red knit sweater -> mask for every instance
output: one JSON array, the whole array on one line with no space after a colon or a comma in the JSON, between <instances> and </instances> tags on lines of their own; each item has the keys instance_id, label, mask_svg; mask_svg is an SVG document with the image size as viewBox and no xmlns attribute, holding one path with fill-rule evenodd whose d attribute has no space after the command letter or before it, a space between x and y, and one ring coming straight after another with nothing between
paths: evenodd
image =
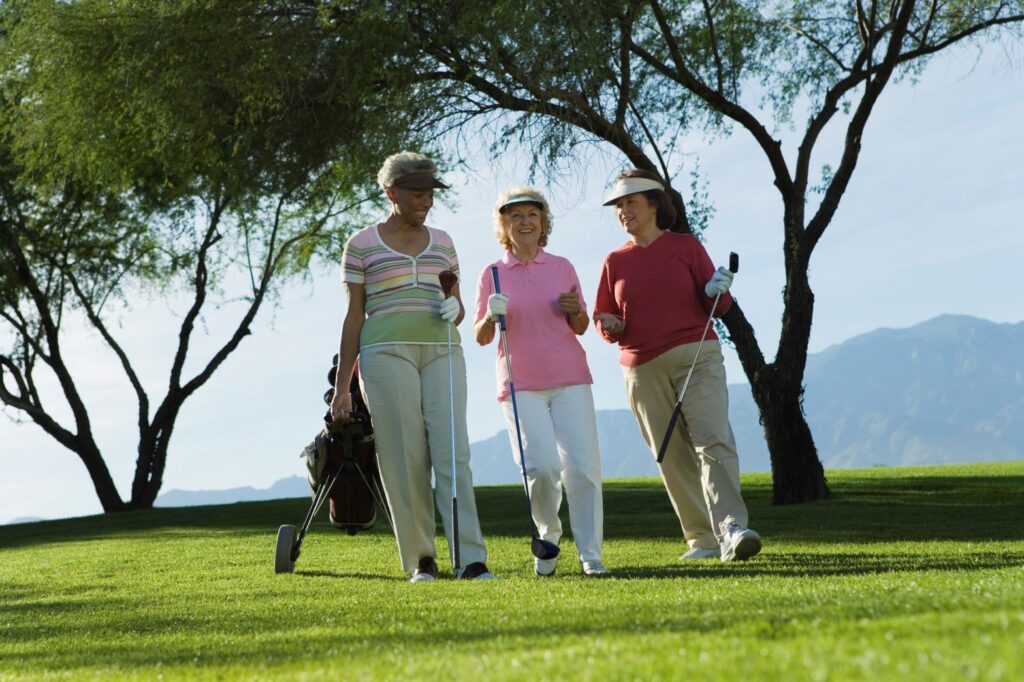
<instances>
[{"instance_id":1,"label":"red knit sweater","mask_svg":"<svg viewBox=\"0 0 1024 682\"><path fill-rule=\"evenodd\" d=\"M598 322L597 329L608 342L618 342L621 350L620 364L631 367L640 365L681 344L699 341L714 300L706 296L704 289L716 269L704 248L694 236L664 232L646 248L630 242L606 256L595 301L594 314L609 313L621 317L626 325L618 338L607 334ZM716 318L725 313L732 304L732 295L727 293L721 297L715 310ZM718 339L712 325L705 339Z\"/></svg>"}]
</instances>

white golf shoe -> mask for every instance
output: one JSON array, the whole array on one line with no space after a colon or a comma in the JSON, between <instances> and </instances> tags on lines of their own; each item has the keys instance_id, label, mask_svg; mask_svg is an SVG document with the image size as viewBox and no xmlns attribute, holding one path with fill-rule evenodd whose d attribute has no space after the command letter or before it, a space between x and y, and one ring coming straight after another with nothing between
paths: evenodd
<instances>
[{"instance_id":1,"label":"white golf shoe","mask_svg":"<svg viewBox=\"0 0 1024 682\"><path fill-rule=\"evenodd\" d=\"M721 536L721 561L723 562L747 560L759 553L762 547L762 541L760 535L755 531L730 521L724 521L720 526Z\"/></svg>"},{"instance_id":2,"label":"white golf shoe","mask_svg":"<svg viewBox=\"0 0 1024 682\"><path fill-rule=\"evenodd\" d=\"M720 558L721 554L720 548L711 549L698 547L691 548L683 554L679 556L679 561L685 561L709 559L716 559Z\"/></svg>"},{"instance_id":3,"label":"white golf shoe","mask_svg":"<svg viewBox=\"0 0 1024 682\"><path fill-rule=\"evenodd\" d=\"M582 573L586 576L602 576L610 574L610 571L603 564L600 560L590 560L581 562L581 567Z\"/></svg>"}]
</instances>

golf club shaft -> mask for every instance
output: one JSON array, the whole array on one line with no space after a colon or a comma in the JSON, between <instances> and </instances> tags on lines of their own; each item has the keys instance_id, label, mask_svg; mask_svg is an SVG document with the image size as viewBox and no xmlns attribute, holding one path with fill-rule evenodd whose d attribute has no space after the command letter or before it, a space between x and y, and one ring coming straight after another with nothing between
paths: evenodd
<instances>
[{"instance_id":1,"label":"golf club shaft","mask_svg":"<svg viewBox=\"0 0 1024 682\"><path fill-rule=\"evenodd\" d=\"M454 387L451 330L452 325L449 321L446 326L447 332L448 365L449 381L450 417L451 476L452 494L452 516L453 554L454 569L457 571L461 566L460 561L458 515L457 492L457 476L455 452L454 409Z\"/></svg>"},{"instance_id":2,"label":"golf club shaft","mask_svg":"<svg viewBox=\"0 0 1024 682\"><path fill-rule=\"evenodd\" d=\"M685 379L676 402L655 461L660 464L663 460L675 426L681 413L684 396L698 360L705 339L713 320L715 311L722 294L720 291L715 297L693 361ZM733 251L729 257L729 272L738 273L739 261L739 255Z\"/></svg>"},{"instance_id":3,"label":"golf club shaft","mask_svg":"<svg viewBox=\"0 0 1024 682\"><path fill-rule=\"evenodd\" d=\"M525 457L516 398L509 350L507 340L505 315L498 315L499 331L505 361L508 380L510 397L512 403L514 420L519 453L519 461L526 499L531 521L531 528L533 535L537 537L536 528L533 522L532 508L525 463ZM491 269L495 292L500 294L500 285L497 267L493 265Z\"/></svg>"},{"instance_id":4,"label":"golf club shaft","mask_svg":"<svg viewBox=\"0 0 1024 682\"><path fill-rule=\"evenodd\" d=\"M452 345L452 320L446 320L449 385L450 444L451 454L450 471L452 492L451 523L452 538L451 543L451 550L454 570L457 574L461 566L459 544L458 510L457 495L457 477L456 446L454 416L454 387ZM445 299L451 297L458 282L458 277L452 270L444 270L437 275Z\"/></svg>"},{"instance_id":5,"label":"golf club shaft","mask_svg":"<svg viewBox=\"0 0 1024 682\"><path fill-rule=\"evenodd\" d=\"M713 319L714 313L720 298L720 293L715 298L709 316L708 321L705 327L693 361L687 374L677 400L664 437L661 444L656 460L658 463L662 462L675 425L681 413L683 399L697 362L703 345L704 340Z\"/></svg>"}]
</instances>

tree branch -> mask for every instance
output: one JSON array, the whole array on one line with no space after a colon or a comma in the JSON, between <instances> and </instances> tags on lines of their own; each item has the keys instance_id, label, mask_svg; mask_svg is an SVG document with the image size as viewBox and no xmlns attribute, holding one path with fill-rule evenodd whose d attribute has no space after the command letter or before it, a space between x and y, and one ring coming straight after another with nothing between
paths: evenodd
<instances>
[{"instance_id":1,"label":"tree branch","mask_svg":"<svg viewBox=\"0 0 1024 682\"><path fill-rule=\"evenodd\" d=\"M29 389L19 368L10 357L4 354L0 354L0 398L5 404L28 413L34 407L28 397ZM4 368L11 374L18 389L17 396L6 387Z\"/></svg>"},{"instance_id":2,"label":"tree branch","mask_svg":"<svg viewBox=\"0 0 1024 682\"><path fill-rule=\"evenodd\" d=\"M625 15L619 21L620 30L619 55L621 78L619 82L619 94L616 105L615 114L615 124L620 127L624 126L627 109L631 102L630 92L631 88L631 66L629 44L632 33L632 17Z\"/></svg>"},{"instance_id":3,"label":"tree branch","mask_svg":"<svg viewBox=\"0 0 1024 682\"><path fill-rule=\"evenodd\" d=\"M78 430L78 438L91 439L91 427L88 413L62 357L60 350L59 327L54 321L47 304L47 297L41 290L25 254L9 222L0 218L0 241L13 260L13 272L29 296L38 314L48 353L38 350L39 354L55 374L74 417ZM65 445L67 438L74 438L47 415L44 410L29 369L25 377L33 401L41 412L32 415L32 419ZM21 338L26 346L39 347L33 333L22 333ZM31 351L27 347L25 354L27 365L32 366ZM22 320L24 332L32 332L26 320ZM20 206L16 206L17 215L22 216ZM67 447L77 452L75 447Z\"/></svg>"},{"instance_id":4,"label":"tree branch","mask_svg":"<svg viewBox=\"0 0 1024 682\"><path fill-rule=\"evenodd\" d=\"M717 91L724 95L724 70L719 50L715 27L714 19L709 0L702 0L703 7L709 36L709 40L711 47L716 69L716 73Z\"/></svg>"},{"instance_id":5,"label":"tree branch","mask_svg":"<svg viewBox=\"0 0 1024 682\"><path fill-rule=\"evenodd\" d=\"M847 128L843 155L838 168L827 189L815 215L808 223L802 238L802 247L807 258L831 221L851 178L859 157L863 132L873 107L900 60L900 51L915 5L915 0L908 0L902 6L893 28L886 51L875 78L866 83L863 96Z\"/></svg>"},{"instance_id":6,"label":"tree branch","mask_svg":"<svg viewBox=\"0 0 1024 682\"><path fill-rule=\"evenodd\" d=\"M170 379L170 386L172 390L181 387L181 375L195 322L198 317L205 302L208 273L206 261L210 250L221 238L217 231L222 214L226 207L226 202L216 199L211 212L209 223L203 237L198 253L194 278L195 298L183 320L179 332L179 342L171 368Z\"/></svg>"},{"instance_id":7,"label":"tree branch","mask_svg":"<svg viewBox=\"0 0 1024 682\"><path fill-rule=\"evenodd\" d=\"M781 151L780 142L773 139L767 130L751 113L710 88L688 70L673 70L635 42L631 41L631 50L658 72L681 85L702 99L714 110L735 121L748 130L765 153L773 172L776 186L782 194L784 199L788 201L793 192L793 183Z\"/></svg>"},{"instance_id":8,"label":"tree branch","mask_svg":"<svg viewBox=\"0 0 1024 682\"><path fill-rule=\"evenodd\" d=\"M91 324L95 327L105 341L117 356L127 377L136 393L138 401L138 425L141 431L148 426L149 414L149 403L148 396L137 375L126 353L110 332L105 324L81 288L76 278L72 272L68 271L66 275Z\"/></svg>"},{"instance_id":9,"label":"tree branch","mask_svg":"<svg viewBox=\"0 0 1024 682\"><path fill-rule=\"evenodd\" d=\"M781 22L780 26L795 33L805 39L820 50L844 72L852 70L845 65L839 55L833 51L823 42L800 27L788 22Z\"/></svg>"}]
</instances>

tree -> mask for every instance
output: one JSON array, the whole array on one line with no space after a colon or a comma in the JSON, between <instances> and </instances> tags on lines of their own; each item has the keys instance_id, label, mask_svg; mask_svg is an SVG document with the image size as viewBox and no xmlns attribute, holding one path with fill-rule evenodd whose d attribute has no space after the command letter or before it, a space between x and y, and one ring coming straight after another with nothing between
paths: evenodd
<instances>
[{"instance_id":1,"label":"tree","mask_svg":"<svg viewBox=\"0 0 1024 682\"><path fill-rule=\"evenodd\" d=\"M402 101L402 89L389 87L386 60L377 49L376 13L333 27L320 16L316 3L248 2L161 2L157 0L32 0L0 6L2 64L0 142L0 344L0 401L75 453L86 466L104 510L150 508L159 491L175 423L184 402L203 386L250 332L251 323L285 276L304 276L312 260L338 257L348 224L358 223L361 207L374 197L372 182L379 159L405 143L416 144L417 112ZM138 453L130 498L120 496L93 432L88 407L67 364L64 331L68 319L84 318L105 342L137 397ZM131 321L126 301L141 294L176 294L186 300L165 393L151 397L118 337L117 324ZM208 358L189 353L206 309L232 301L241 303L233 329ZM56 416L70 411L70 425ZM188 373L186 361L199 369Z\"/></svg>"},{"instance_id":2,"label":"tree","mask_svg":"<svg viewBox=\"0 0 1024 682\"><path fill-rule=\"evenodd\" d=\"M830 491L802 408L803 385L814 303L807 272L816 245L834 217L856 167L870 114L886 86L900 78L914 78L932 55L956 45L1020 37L1024 10L1023 2L844 2L799 0L769 4L740 0L694 3L648 0L549 3L520 0L482 4L466 1L395 6L397 16L407 17L409 36L421 49L415 81L445 96L451 124L484 120L496 133L497 150L512 140L532 144L543 162L570 153L581 143L596 142L616 148L630 165L660 172L672 181L681 169L671 161L683 132L701 129L711 134L746 133L757 143L771 169L783 208L782 233L786 277L782 329L773 361L768 362L739 304L733 306L724 321L752 388L771 455L775 503L786 504L826 498ZM694 192L687 201L675 187L670 190L679 212L676 230L700 233L705 216ZM840 157L822 165L819 178L811 163L817 144L829 126L845 129ZM794 110L807 111L800 143L787 153L773 130L792 124Z\"/></svg>"}]
</instances>

